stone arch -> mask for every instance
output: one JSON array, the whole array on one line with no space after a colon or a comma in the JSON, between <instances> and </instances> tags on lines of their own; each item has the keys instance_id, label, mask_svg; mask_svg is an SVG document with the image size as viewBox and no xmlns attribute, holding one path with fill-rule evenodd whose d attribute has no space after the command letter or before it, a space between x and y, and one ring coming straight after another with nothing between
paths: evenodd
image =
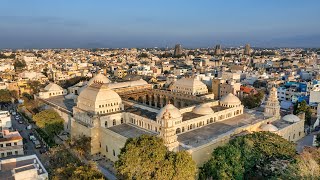
<instances>
[{"instance_id":1,"label":"stone arch","mask_svg":"<svg viewBox=\"0 0 320 180\"><path fill-rule=\"evenodd\" d=\"M181 133L181 129L179 128L176 129L176 134L177 134Z\"/></svg>"}]
</instances>

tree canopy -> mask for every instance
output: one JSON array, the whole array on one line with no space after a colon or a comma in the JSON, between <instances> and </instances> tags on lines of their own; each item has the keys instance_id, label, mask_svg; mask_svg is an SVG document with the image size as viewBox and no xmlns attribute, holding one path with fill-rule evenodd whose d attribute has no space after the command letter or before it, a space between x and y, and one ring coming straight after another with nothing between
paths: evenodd
<instances>
[{"instance_id":1,"label":"tree canopy","mask_svg":"<svg viewBox=\"0 0 320 180\"><path fill-rule=\"evenodd\" d=\"M259 107L264 97L264 92L259 90L257 94L251 94L247 96L246 96L242 99L242 103L245 107L250 109L254 108Z\"/></svg>"},{"instance_id":2,"label":"tree canopy","mask_svg":"<svg viewBox=\"0 0 320 180\"><path fill-rule=\"evenodd\" d=\"M51 109L49 109L40 112L33 116L34 121L35 121L37 126L45 131L48 135L52 136L58 134L64 129L64 124L63 126L64 121L59 115L57 112Z\"/></svg>"},{"instance_id":3,"label":"tree canopy","mask_svg":"<svg viewBox=\"0 0 320 180\"><path fill-rule=\"evenodd\" d=\"M304 112L305 114L305 119L306 124L311 125L311 118L312 114L310 106L309 107L307 103L304 99L303 101L299 103L298 101L294 106L293 114L295 114L295 115L301 112Z\"/></svg>"},{"instance_id":4,"label":"tree canopy","mask_svg":"<svg viewBox=\"0 0 320 180\"><path fill-rule=\"evenodd\" d=\"M294 144L284 139L280 136L276 134L268 132L257 132L243 136L237 137L224 146L218 147L213 151L211 159L200 168L200 172L199 179L245 179L250 177L263 178L269 178L281 171L282 167L272 166L276 168L272 171L268 171L273 168L267 168L271 164L290 160L296 153Z\"/></svg>"},{"instance_id":5,"label":"tree canopy","mask_svg":"<svg viewBox=\"0 0 320 180\"><path fill-rule=\"evenodd\" d=\"M0 103L2 104L6 103L10 103L12 98L12 96L10 92L10 91L3 89L1 89L0 92Z\"/></svg>"},{"instance_id":6,"label":"tree canopy","mask_svg":"<svg viewBox=\"0 0 320 180\"><path fill-rule=\"evenodd\" d=\"M90 153L91 147L91 138L87 136L83 135L82 135L78 137L74 137L71 139L70 146L71 148L77 151L80 156L83 156L88 154L89 151Z\"/></svg>"},{"instance_id":7,"label":"tree canopy","mask_svg":"<svg viewBox=\"0 0 320 180\"><path fill-rule=\"evenodd\" d=\"M21 60L15 60L14 64L14 68L15 70L19 70L25 68L26 66L26 62L23 60L19 61Z\"/></svg>"},{"instance_id":8,"label":"tree canopy","mask_svg":"<svg viewBox=\"0 0 320 180\"><path fill-rule=\"evenodd\" d=\"M51 148L49 152L48 164L50 164L50 168L47 168L51 177L51 179L56 180L64 179L68 180L79 179L87 180L92 179L105 179L103 175L96 169L91 164L87 165L81 163L78 158L74 156L63 146L57 146L59 147Z\"/></svg>"},{"instance_id":9,"label":"tree canopy","mask_svg":"<svg viewBox=\"0 0 320 180\"><path fill-rule=\"evenodd\" d=\"M129 138L122 149L119 155L119 160L115 164L118 173L122 178L127 179L157 179L162 180L171 179L175 180L182 179L186 180L195 178L196 168L195 162L192 160L191 155L184 151L174 152L169 151L163 143L163 140L159 138L154 136L143 135L137 138Z\"/></svg>"}]
</instances>

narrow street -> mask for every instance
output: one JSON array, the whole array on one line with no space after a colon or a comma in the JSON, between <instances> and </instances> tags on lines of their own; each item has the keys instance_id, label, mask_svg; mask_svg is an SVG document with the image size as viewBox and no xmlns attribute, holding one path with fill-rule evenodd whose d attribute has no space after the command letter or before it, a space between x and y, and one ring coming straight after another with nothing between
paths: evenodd
<instances>
[{"instance_id":1,"label":"narrow street","mask_svg":"<svg viewBox=\"0 0 320 180\"><path fill-rule=\"evenodd\" d=\"M25 155L29 155L36 154L41 161L44 157L44 155L40 153L41 148L36 149L34 144L33 143L29 138L29 134L32 133L32 130L29 130L26 128L29 124L27 120L22 116L20 116L22 120L23 123L21 124L16 120L14 115L11 115L11 120L13 129L16 129L24 139L23 143L24 145L24 151ZM13 107L10 108L17 112L15 106ZM37 139L39 139L38 137Z\"/></svg>"}]
</instances>

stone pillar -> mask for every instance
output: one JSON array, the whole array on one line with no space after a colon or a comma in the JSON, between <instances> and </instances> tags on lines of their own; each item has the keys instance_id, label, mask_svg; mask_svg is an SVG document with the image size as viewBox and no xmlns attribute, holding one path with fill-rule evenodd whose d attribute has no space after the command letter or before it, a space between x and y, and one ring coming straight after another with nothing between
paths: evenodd
<instances>
[{"instance_id":1,"label":"stone pillar","mask_svg":"<svg viewBox=\"0 0 320 180\"><path fill-rule=\"evenodd\" d=\"M143 104L146 104L146 96L144 96L142 97L143 101Z\"/></svg>"},{"instance_id":2,"label":"stone pillar","mask_svg":"<svg viewBox=\"0 0 320 180\"><path fill-rule=\"evenodd\" d=\"M163 96L160 96L160 106L162 109L163 105L164 107Z\"/></svg>"},{"instance_id":3,"label":"stone pillar","mask_svg":"<svg viewBox=\"0 0 320 180\"><path fill-rule=\"evenodd\" d=\"M181 103L181 107L182 109L185 105L184 101L182 99L180 103Z\"/></svg>"},{"instance_id":4,"label":"stone pillar","mask_svg":"<svg viewBox=\"0 0 320 180\"><path fill-rule=\"evenodd\" d=\"M152 96L151 95L147 95L149 98L149 106L152 106L152 97L151 99Z\"/></svg>"},{"instance_id":5,"label":"stone pillar","mask_svg":"<svg viewBox=\"0 0 320 180\"><path fill-rule=\"evenodd\" d=\"M174 98L174 102L173 103L175 107L178 107L178 102L176 98Z\"/></svg>"}]
</instances>

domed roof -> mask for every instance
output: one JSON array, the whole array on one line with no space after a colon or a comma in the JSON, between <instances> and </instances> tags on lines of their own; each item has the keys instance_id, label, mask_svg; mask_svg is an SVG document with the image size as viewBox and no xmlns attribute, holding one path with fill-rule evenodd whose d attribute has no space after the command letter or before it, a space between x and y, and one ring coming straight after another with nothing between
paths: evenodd
<instances>
[{"instance_id":1,"label":"domed roof","mask_svg":"<svg viewBox=\"0 0 320 180\"><path fill-rule=\"evenodd\" d=\"M121 99L119 95L114 91L108 88L109 87L105 84L97 84L95 83L90 86L88 86L80 92L78 100L80 101L84 99L88 101L93 102L95 103L104 101L117 102L121 101Z\"/></svg>"},{"instance_id":2,"label":"domed roof","mask_svg":"<svg viewBox=\"0 0 320 180\"><path fill-rule=\"evenodd\" d=\"M300 118L297 116L292 114L288 114L290 115L287 115L282 118L283 120L288 122L292 122L292 123L300 121Z\"/></svg>"},{"instance_id":3,"label":"domed roof","mask_svg":"<svg viewBox=\"0 0 320 180\"><path fill-rule=\"evenodd\" d=\"M204 83L197 79L193 78L182 78L180 79L173 83L175 84L172 85L178 86L191 87L203 86L207 87L206 86Z\"/></svg>"},{"instance_id":4,"label":"domed roof","mask_svg":"<svg viewBox=\"0 0 320 180\"><path fill-rule=\"evenodd\" d=\"M278 128L275 126L269 123L270 124L265 124L260 126L260 128L262 131L266 131L273 132L278 131Z\"/></svg>"},{"instance_id":5,"label":"domed roof","mask_svg":"<svg viewBox=\"0 0 320 180\"><path fill-rule=\"evenodd\" d=\"M157 118L158 119L159 118L161 119L166 111L169 112L171 118L173 119L177 118L182 117L182 115L178 108L177 109L174 105L170 104L168 104L162 108L161 109L157 115L156 119Z\"/></svg>"},{"instance_id":6,"label":"domed roof","mask_svg":"<svg viewBox=\"0 0 320 180\"><path fill-rule=\"evenodd\" d=\"M91 78L87 84L89 86L93 84L95 82L104 83L102 84L109 83L110 81L107 77L100 73L98 74L92 78Z\"/></svg>"},{"instance_id":7,"label":"domed roof","mask_svg":"<svg viewBox=\"0 0 320 180\"><path fill-rule=\"evenodd\" d=\"M64 89L58 85L54 83L49 83L44 89L47 91L61 91Z\"/></svg>"},{"instance_id":8,"label":"domed roof","mask_svg":"<svg viewBox=\"0 0 320 180\"><path fill-rule=\"evenodd\" d=\"M210 106L205 104L200 105L196 106L193 110L193 113L202 115L206 115L214 113L214 112Z\"/></svg>"},{"instance_id":9,"label":"domed roof","mask_svg":"<svg viewBox=\"0 0 320 180\"><path fill-rule=\"evenodd\" d=\"M233 104L237 103L241 103L240 99L231 93L228 94L224 96L220 99L220 102L225 103L235 103Z\"/></svg>"}]
</instances>

